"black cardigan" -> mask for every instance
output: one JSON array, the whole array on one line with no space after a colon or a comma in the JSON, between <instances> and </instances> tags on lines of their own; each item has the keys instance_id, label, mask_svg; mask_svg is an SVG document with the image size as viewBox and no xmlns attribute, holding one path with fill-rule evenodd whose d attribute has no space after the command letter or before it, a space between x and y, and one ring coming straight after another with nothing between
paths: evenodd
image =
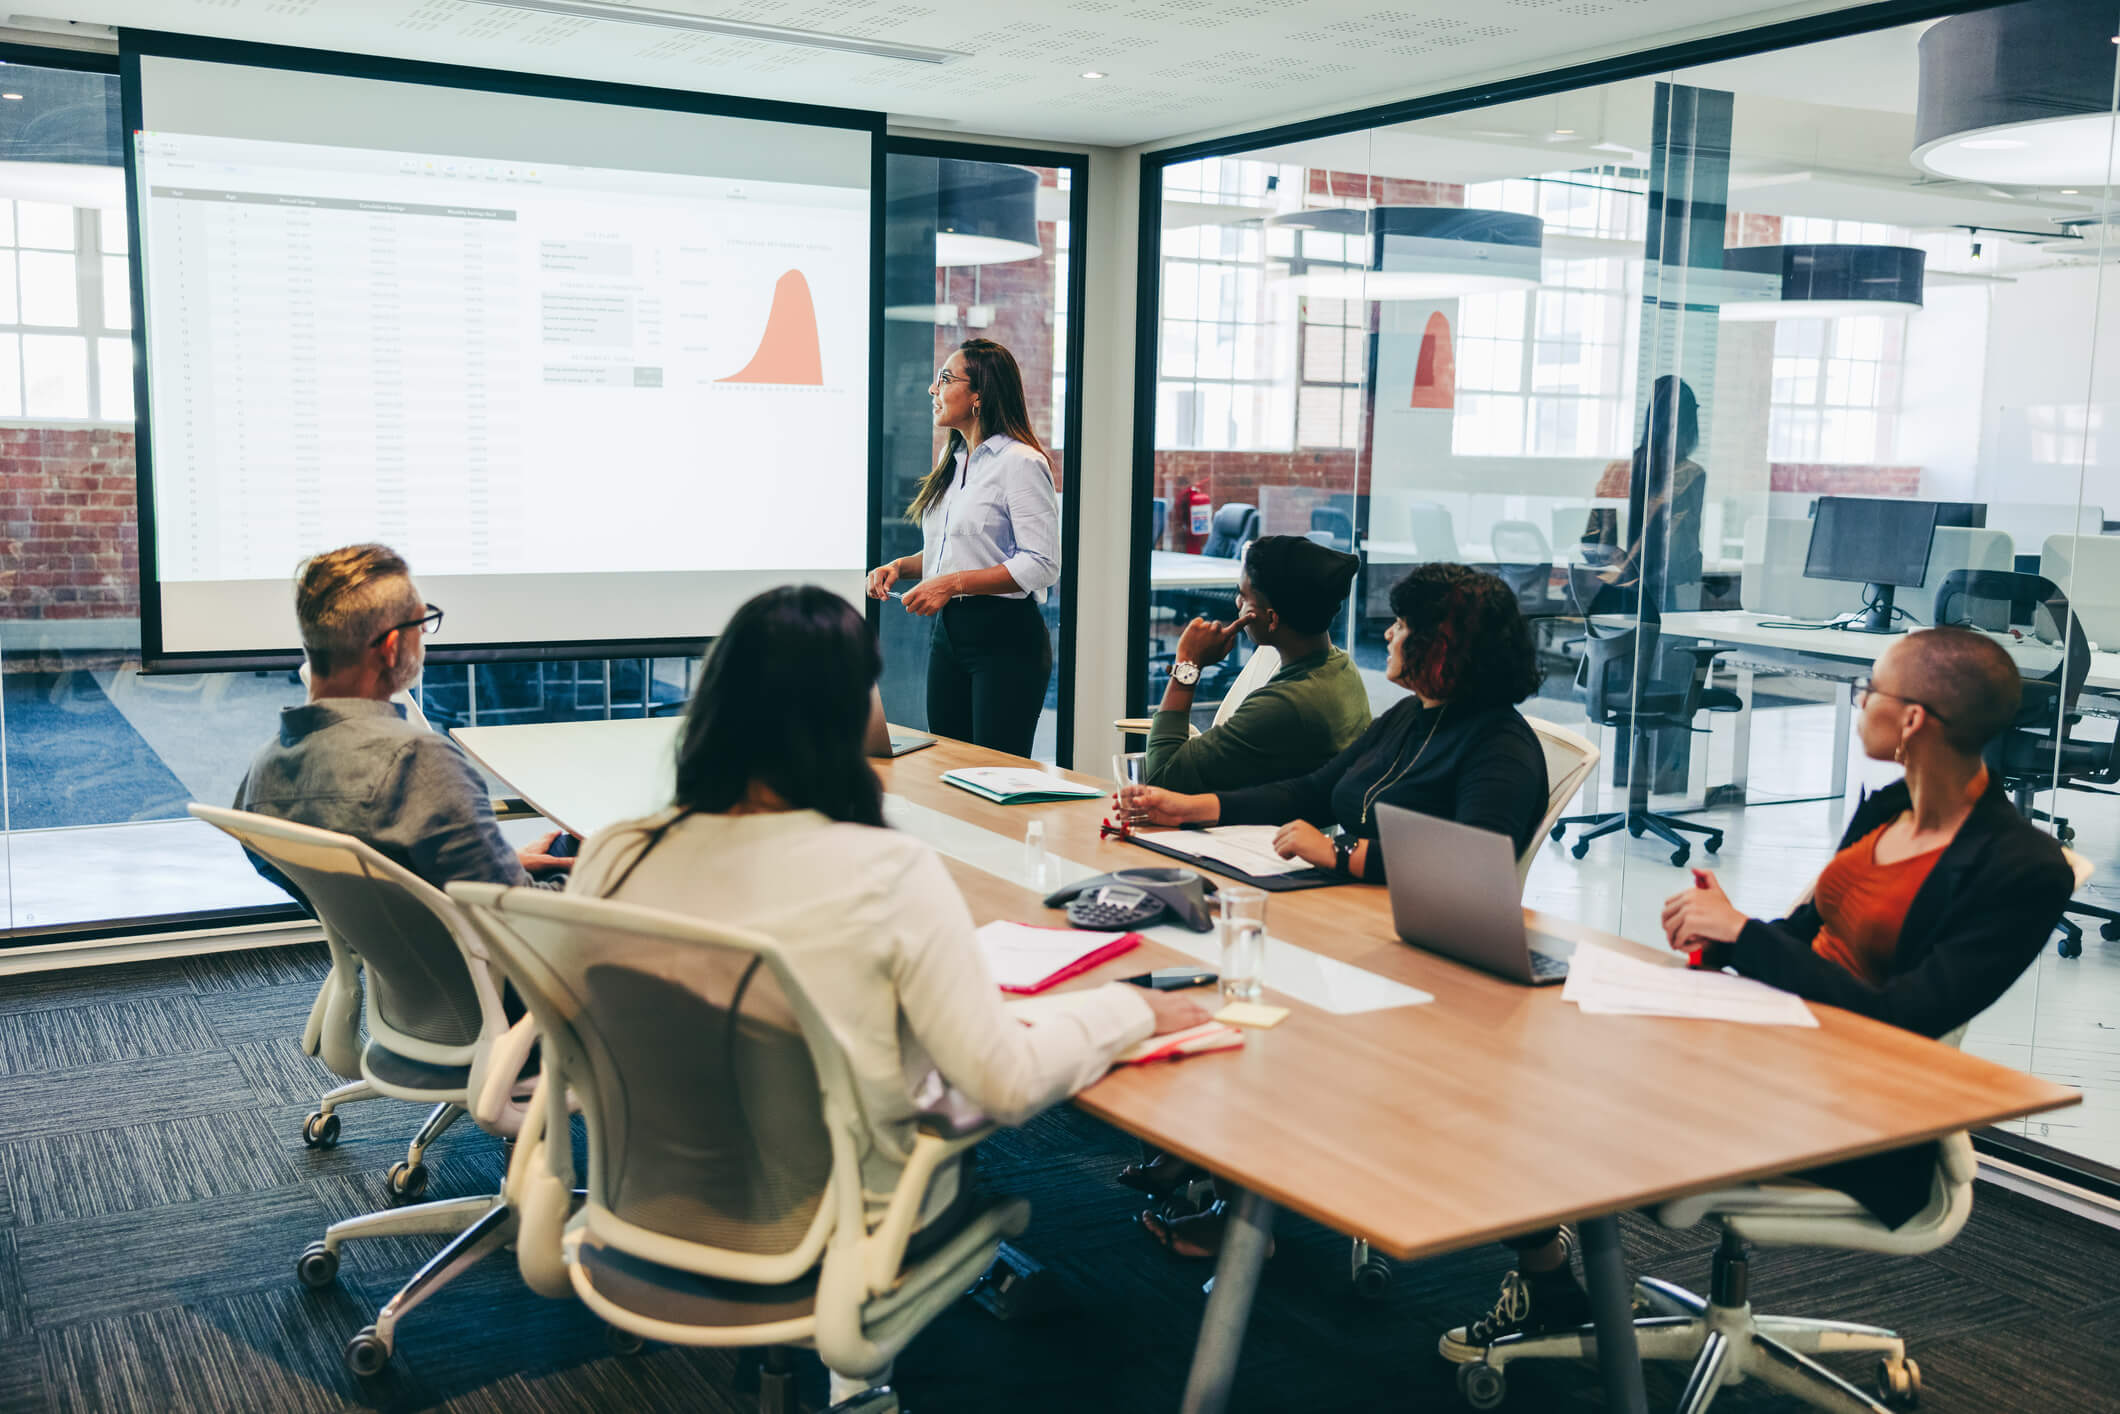
<instances>
[{"instance_id":1,"label":"black cardigan","mask_svg":"<svg viewBox=\"0 0 2120 1414\"><path fill-rule=\"evenodd\" d=\"M2028 822L2011 804L1998 777L1991 784L1938 860L1908 908L1884 986L1877 987L1811 949L1822 920L1809 900L1785 920L1746 922L1736 942L1711 945L1705 959L1821 1003L1832 1004L1936 1039L1948 1034L1985 1010L2036 960L2073 890L2073 874L2057 842ZM1799 1176L1853 1195L1888 1227L1899 1227L1927 1206L1936 1147L1926 1143L1830 1165ZM1903 780L1865 797L1843 835L1840 848L1846 848L1911 807L1910 791Z\"/></svg>"},{"instance_id":2,"label":"black cardigan","mask_svg":"<svg viewBox=\"0 0 2120 1414\"><path fill-rule=\"evenodd\" d=\"M1822 920L1809 900L1788 917L1777 921L1748 920L1735 943L1715 945L1707 959L1814 1001L1835 1005L1935 1039L1947 1035L1992 1005L2037 958L2073 891L2073 873L2056 841L2025 819L2011 804L1997 776L1943 852L1910 905L1881 988L1812 951ZM1867 796L1859 806L1840 841L1842 850L1910 808L1910 792L1903 780Z\"/></svg>"},{"instance_id":3,"label":"black cardigan","mask_svg":"<svg viewBox=\"0 0 2120 1414\"><path fill-rule=\"evenodd\" d=\"M1323 828L1337 825L1357 840L1375 840L1379 834L1374 808L1363 808L1380 781L1390 780L1374 799L1511 837L1514 851L1521 858L1545 813L1549 789L1543 749L1535 733L1513 706L1468 707L1449 703L1430 710L1410 696L1377 718L1352 745L1310 774L1267 785L1218 793L1220 824L1284 824L1300 818ZM1377 883L1386 877L1381 848L1368 850L1363 879Z\"/></svg>"}]
</instances>

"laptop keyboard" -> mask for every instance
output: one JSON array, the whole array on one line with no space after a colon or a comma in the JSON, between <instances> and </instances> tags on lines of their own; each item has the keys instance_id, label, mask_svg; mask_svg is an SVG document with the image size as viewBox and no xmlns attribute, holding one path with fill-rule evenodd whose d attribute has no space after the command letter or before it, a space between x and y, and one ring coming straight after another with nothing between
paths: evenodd
<instances>
[{"instance_id":1,"label":"laptop keyboard","mask_svg":"<svg viewBox=\"0 0 2120 1414\"><path fill-rule=\"evenodd\" d=\"M1569 964L1567 959L1533 949L1530 953L1532 970L1535 979L1544 979L1562 977L1566 975L1569 969Z\"/></svg>"}]
</instances>

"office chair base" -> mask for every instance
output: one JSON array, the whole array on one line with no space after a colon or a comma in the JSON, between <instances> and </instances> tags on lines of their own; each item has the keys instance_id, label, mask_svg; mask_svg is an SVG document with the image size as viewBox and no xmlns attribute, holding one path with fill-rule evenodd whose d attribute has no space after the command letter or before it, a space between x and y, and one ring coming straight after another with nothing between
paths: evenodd
<instances>
[{"instance_id":1,"label":"office chair base","mask_svg":"<svg viewBox=\"0 0 2120 1414\"><path fill-rule=\"evenodd\" d=\"M411 1278L378 1312L375 1322L354 1335L342 1353L349 1371L365 1379L381 1372L392 1354L396 1326L409 1312L481 1258L514 1240L518 1219L513 1209L496 1195L442 1201L369 1213L330 1225L323 1240L312 1244L297 1258L296 1275L306 1287L325 1288L336 1279L340 1263L338 1248L346 1239L431 1233L449 1234L452 1239Z\"/></svg>"},{"instance_id":2,"label":"office chair base","mask_svg":"<svg viewBox=\"0 0 2120 1414\"><path fill-rule=\"evenodd\" d=\"M1721 1389L1753 1378L1828 1414L1881 1414L1918 1405L1921 1387L1919 1365L1905 1355L1903 1339L1887 1329L1842 1322L1754 1314L1749 1304L1719 1305L1665 1282L1648 1279L1637 1282L1637 1298L1657 1313L1634 1322L1641 1359L1690 1363L1694 1369L1676 1407L1678 1414L1705 1414ZM1525 1359L1596 1360L1595 1329L1585 1326L1570 1332L1505 1337L1489 1347L1484 1360L1458 1367L1459 1394L1474 1409L1496 1409L1506 1397L1507 1365ZM1874 1398L1813 1359L1818 1354L1878 1352L1877 1394Z\"/></svg>"},{"instance_id":3,"label":"office chair base","mask_svg":"<svg viewBox=\"0 0 2120 1414\"><path fill-rule=\"evenodd\" d=\"M1365 1240L1352 1239L1350 1250L1350 1281L1357 1295L1366 1300L1374 1301L1383 1299L1389 1290L1395 1275L1395 1268L1389 1259L1373 1250Z\"/></svg>"},{"instance_id":4,"label":"office chair base","mask_svg":"<svg viewBox=\"0 0 2120 1414\"><path fill-rule=\"evenodd\" d=\"M381 1092L365 1080L358 1080L331 1090L320 1097L318 1109L305 1118L302 1132L305 1146L328 1149L336 1145L340 1131L340 1121L335 1111L339 1105L380 1097Z\"/></svg>"},{"instance_id":5,"label":"office chair base","mask_svg":"<svg viewBox=\"0 0 2120 1414\"><path fill-rule=\"evenodd\" d=\"M1585 858L1591 841L1624 828L1634 839L1649 833L1673 847L1671 864L1682 867L1689 861L1692 845L1680 832L1703 835L1702 848L1711 854L1718 854L1724 840L1723 828L1631 806L1626 810L1593 815L1562 817L1549 828L1549 837L1556 842L1561 841L1568 826L1579 825L1584 827L1569 851L1577 859Z\"/></svg>"}]
</instances>

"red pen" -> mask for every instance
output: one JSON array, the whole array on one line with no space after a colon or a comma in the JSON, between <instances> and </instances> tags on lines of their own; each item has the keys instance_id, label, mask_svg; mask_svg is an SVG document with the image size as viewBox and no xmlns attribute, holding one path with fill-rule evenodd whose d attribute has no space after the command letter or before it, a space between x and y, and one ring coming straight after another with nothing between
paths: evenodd
<instances>
[{"instance_id":1,"label":"red pen","mask_svg":"<svg viewBox=\"0 0 2120 1414\"><path fill-rule=\"evenodd\" d=\"M1694 881L1694 885L1697 890L1707 890L1710 886L1709 878L1705 871L1696 868L1691 870ZM1688 949L1688 966L1698 970L1702 965L1704 948Z\"/></svg>"}]
</instances>

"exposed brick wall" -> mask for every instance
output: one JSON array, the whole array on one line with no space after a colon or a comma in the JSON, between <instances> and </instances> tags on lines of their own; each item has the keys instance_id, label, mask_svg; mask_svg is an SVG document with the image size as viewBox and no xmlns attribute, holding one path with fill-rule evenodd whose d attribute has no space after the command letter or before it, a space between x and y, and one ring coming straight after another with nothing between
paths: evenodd
<instances>
[{"instance_id":1,"label":"exposed brick wall","mask_svg":"<svg viewBox=\"0 0 2120 1414\"><path fill-rule=\"evenodd\" d=\"M1261 534L1302 534L1309 529L1309 510L1337 494L1368 492L1367 463L1353 448L1297 452L1160 450L1155 453L1156 493L1175 508L1177 491L1188 484L1200 484L1216 507L1232 501L1263 506ZM1176 511L1172 509L1162 548L1181 548L1174 538Z\"/></svg>"},{"instance_id":2,"label":"exposed brick wall","mask_svg":"<svg viewBox=\"0 0 2120 1414\"><path fill-rule=\"evenodd\" d=\"M0 428L0 620L122 618L138 616L138 545L133 432L105 427L54 426Z\"/></svg>"},{"instance_id":3,"label":"exposed brick wall","mask_svg":"<svg viewBox=\"0 0 2120 1414\"><path fill-rule=\"evenodd\" d=\"M1917 466L1897 466L1772 462L1769 466L1769 491L1812 494L1857 495L1913 498L1921 495L1921 468Z\"/></svg>"},{"instance_id":4,"label":"exposed brick wall","mask_svg":"<svg viewBox=\"0 0 2120 1414\"><path fill-rule=\"evenodd\" d=\"M1311 167L1308 171L1309 196L1390 205L1428 205L1462 207L1464 203L1464 186L1459 184L1340 172Z\"/></svg>"},{"instance_id":5,"label":"exposed brick wall","mask_svg":"<svg viewBox=\"0 0 2120 1414\"><path fill-rule=\"evenodd\" d=\"M1730 248L1781 244L1783 224L1781 216L1739 212L1732 210L1726 216L1725 247Z\"/></svg>"}]
</instances>

